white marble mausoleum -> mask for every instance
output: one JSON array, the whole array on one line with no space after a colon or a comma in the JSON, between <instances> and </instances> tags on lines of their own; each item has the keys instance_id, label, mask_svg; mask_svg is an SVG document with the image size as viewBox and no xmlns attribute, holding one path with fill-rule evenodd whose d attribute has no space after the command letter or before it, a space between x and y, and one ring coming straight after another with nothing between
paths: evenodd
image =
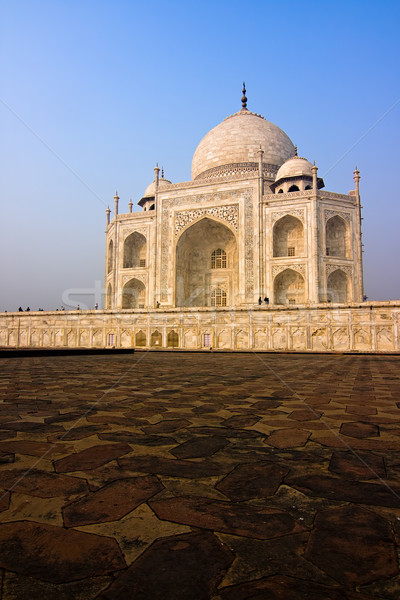
<instances>
[{"instance_id":1,"label":"white marble mausoleum","mask_svg":"<svg viewBox=\"0 0 400 600\"><path fill-rule=\"evenodd\" d=\"M193 153L191 181L172 183L156 166L154 178L139 201L141 211L133 213L131 200L123 212L117 192L114 199L114 211L107 210L104 310L58 313L8 313L0 318L0 346L107 346L196 349L332 351L399 351L399 302L365 302L363 286L361 212L358 169L354 170L354 189L347 194L327 191L316 164L298 155L297 149L284 131L247 107L246 91L243 86L242 108L207 133Z\"/></svg>"}]
</instances>

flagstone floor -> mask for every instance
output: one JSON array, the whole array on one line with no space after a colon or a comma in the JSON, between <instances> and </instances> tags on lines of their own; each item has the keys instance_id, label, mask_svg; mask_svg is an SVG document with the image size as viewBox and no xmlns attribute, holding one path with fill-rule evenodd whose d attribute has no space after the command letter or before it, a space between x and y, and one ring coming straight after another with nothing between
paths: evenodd
<instances>
[{"instance_id":1,"label":"flagstone floor","mask_svg":"<svg viewBox=\"0 0 400 600\"><path fill-rule=\"evenodd\" d=\"M3 600L116 600L243 600L247 599L330 600L398 599L400 595L399 553L400 533L400 356L315 355L137 352L131 355L93 356L52 356L0 359L0 595Z\"/></svg>"}]
</instances>

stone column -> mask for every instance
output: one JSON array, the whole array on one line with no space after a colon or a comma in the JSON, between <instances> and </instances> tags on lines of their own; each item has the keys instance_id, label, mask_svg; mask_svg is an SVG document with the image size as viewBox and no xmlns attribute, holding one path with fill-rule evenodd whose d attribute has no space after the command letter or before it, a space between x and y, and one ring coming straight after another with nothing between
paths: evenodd
<instances>
[{"instance_id":1,"label":"stone column","mask_svg":"<svg viewBox=\"0 0 400 600\"><path fill-rule=\"evenodd\" d=\"M311 200L311 215L310 224L312 229L311 234L311 239L312 239L310 251L309 261L311 261L311 269L307 270L311 273L311 280L309 283L309 301L313 303L319 303L319 294L320 280L319 274L320 266L319 247L318 224L319 214L318 197L317 174L318 169L314 163L312 168L313 184L313 194Z\"/></svg>"},{"instance_id":2,"label":"stone column","mask_svg":"<svg viewBox=\"0 0 400 600\"><path fill-rule=\"evenodd\" d=\"M363 301L364 296L363 273L363 258L362 229L362 224L360 194L359 187L360 175L356 166L354 173L356 205L356 214L357 214L355 226L356 226L356 234L357 240L356 251L357 255L356 264L356 296L354 300L359 302Z\"/></svg>"},{"instance_id":3,"label":"stone column","mask_svg":"<svg viewBox=\"0 0 400 600\"><path fill-rule=\"evenodd\" d=\"M161 239L159 245L158 232L162 233L161 222L162 214L161 208L158 203L159 175L160 170L157 163L154 169L155 175L155 205L156 213L154 225L154 243L153 258L154 262L153 277L154 277L153 286L154 293L152 299L149 298L149 306L154 308L157 306L157 302L161 301L162 290L160 288L160 281L157 281L157 275L159 272L161 277L161 263L159 269L157 268L157 264L160 259ZM148 286L150 289L150 280L148 280Z\"/></svg>"},{"instance_id":4,"label":"stone column","mask_svg":"<svg viewBox=\"0 0 400 600\"><path fill-rule=\"evenodd\" d=\"M259 296L263 299L265 295L265 275L264 258L265 254L264 241L264 228L263 205L264 182L263 179L263 155L264 153L260 146L258 151L259 157L259 172L258 176L259 180L258 191L258 222L259 254Z\"/></svg>"},{"instance_id":5,"label":"stone column","mask_svg":"<svg viewBox=\"0 0 400 600\"><path fill-rule=\"evenodd\" d=\"M113 268L113 297L112 308L120 308L117 306L118 302L118 276L118 257L119 253L118 238L118 208L119 196L116 190L114 198L114 208L115 206L114 215L114 245Z\"/></svg>"}]
</instances>

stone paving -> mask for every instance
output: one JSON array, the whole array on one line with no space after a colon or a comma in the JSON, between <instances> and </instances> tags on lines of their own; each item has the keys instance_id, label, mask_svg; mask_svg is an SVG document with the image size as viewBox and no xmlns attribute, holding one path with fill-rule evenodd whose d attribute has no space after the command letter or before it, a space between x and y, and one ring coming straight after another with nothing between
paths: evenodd
<instances>
[{"instance_id":1,"label":"stone paving","mask_svg":"<svg viewBox=\"0 0 400 600\"><path fill-rule=\"evenodd\" d=\"M398 599L400 595L399 553L400 531L400 356L183 353L139 352L130 355L94 356L54 356L0 359L0 578L2 600L38 599L243 600L247 599L334 600Z\"/></svg>"}]
</instances>

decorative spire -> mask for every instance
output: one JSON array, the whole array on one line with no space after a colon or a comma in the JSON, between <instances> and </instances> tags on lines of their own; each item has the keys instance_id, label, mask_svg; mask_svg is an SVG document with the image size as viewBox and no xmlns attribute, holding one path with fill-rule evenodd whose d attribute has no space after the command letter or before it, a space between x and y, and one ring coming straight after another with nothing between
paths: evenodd
<instances>
[{"instance_id":1,"label":"decorative spire","mask_svg":"<svg viewBox=\"0 0 400 600\"><path fill-rule=\"evenodd\" d=\"M298 149L297 145L295 145L294 150L294 157L298 157Z\"/></svg>"},{"instance_id":2,"label":"decorative spire","mask_svg":"<svg viewBox=\"0 0 400 600\"><path fill-rule=\"evenodd\" d=\"M119 198L118 193L116 190L114 198L115 212L115 216L119 215L118 214L118 204Z\"/></svg>"},{"instance_id":3,"label":"decorative spire","mask_svg":"<svg viewBox=\"0 0 400 600\"><path fill-rule=\"evenodd\" d=\"M155 182L156 190L158 189L159 183L159 174L160 170L158 166L158 162L157 161L156 166L154 169L155 175Z\"/></svg>"},{"instance_id":4,"label":"decorative spire","mask_svg":"<svg viewBox=\"0 0 400 600\"><path fill-rule=\"evenodd\" d=\"M131 197L130 200L128 204L129 209L129 213L133 213L132 212L133 203Z\"/></svg>"},{"instance_id":5,"label":"decorative spire","mask_svg":"<svg viewBox=\"0 0 400 600\"><path fill-rule=\"evenodd\" d=\"M356 165L353 175L354 175L355 187L356 194L359 198L359 187L360 177L360 173Z\"/></svg>"},{"instance_id":6,"label":"decorative spire","mask_svg":"<svg viewBox=\"0 0 400 600\"><path fill-rule=\"evenodd\" d=\"M161 178L164 179L164 170L162 167L161 172Z\"/></svg>"},{"instance_id":7,"label":"decorative spire","mask_svg":"<svg viewBox=\"0 0 400 600\"><path fill-rule=\"evenodd\" d=\"M243 87L242 91L243 95L241 99L242 104L242 108L245 109L247 108L247 98L245 94L246 94L245 82L243 82Z\"/></svg>"}]
</instances>

